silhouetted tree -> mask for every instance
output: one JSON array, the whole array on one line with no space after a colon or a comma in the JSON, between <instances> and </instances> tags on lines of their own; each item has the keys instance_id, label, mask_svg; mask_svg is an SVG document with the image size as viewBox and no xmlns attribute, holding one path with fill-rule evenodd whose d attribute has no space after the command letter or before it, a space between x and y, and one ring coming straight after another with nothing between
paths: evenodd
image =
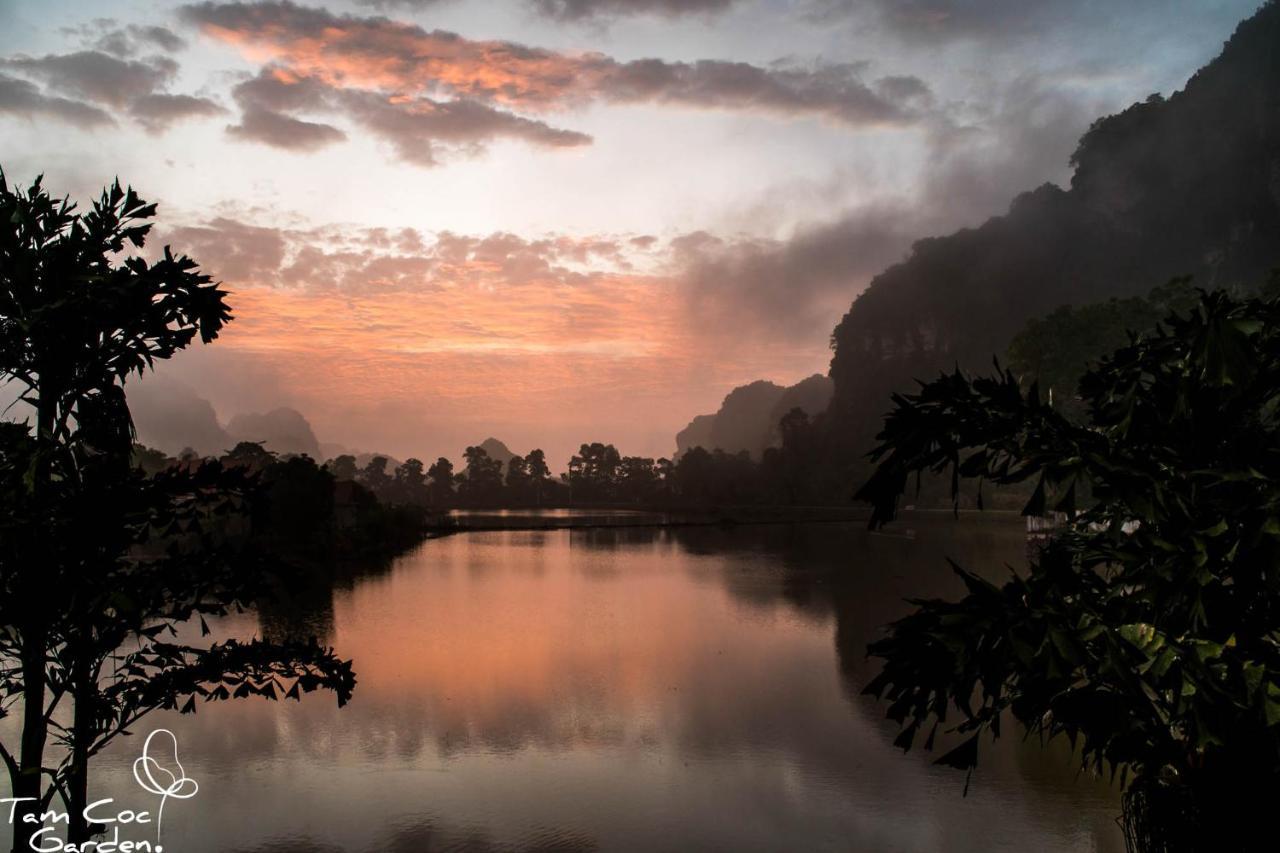
<instances>
[{"instance_id":1,"label":"silhouetted tree","mask_svg":"<svg viewBox=\"0 0 1280 853\"><path fill-rule=\"evenodd\" d=\"M447 506L452 504L455 496L454 489L454 467L451 461L441 456L427 471L427 475L429 482L428 486L431 502L438 506Z\"/></svg>"},{"instance_id":2,"label":"silhouetted tree","mask_svg":"<svg viewBox=\"0 0 1280 853\"><path fill-rule=\"evenodd\" d=\"M389 459L384 456L373 456L361 472L359 478L360 482L376 494L381 494L392 481L391 475L388 471Z\"/></svg>"},{"instance_id":3,"label":"silhouetted tree","mask_svg":"<svg viewBox=\"0 0 1280 853\"><path fill-rule=\"evenodd\" d=\"M710 499L714 491L713 474L714 461L711 453L699 446L691 449L682 455L673 468L671 476L673 494L688 501L705 501Z\"/></svg>"},{"instance_id":4,"label":"silhouetted tree","mask_svg":"<svg viewBox=\"0 0 1280 853\"><path fill-rule=\"evenodd\" d=\"M541 505L545 498L551 485L551 472L546 462L544 452L540 449L533 449L523 459L535 505Z\"/></svg>"},{"instance_id":5,"label":"silhouetted tree","mask_svg":"<svg viewBox=\"0 0 1280 853\"><path fill-rule=\"evenodd\" d=\"M659 481L659 492L665 498L669 498L673 495L674 482L673 478L674 464L670 459L663 457L656 460L655 465L655 472Z\"/></svg>"},{"instance_id":6,"label":"silhouetted tree","mask_svg":"<svg viewBox=\"0 0 1280 853\"><path fill-rule=\"evenodd\" d=\"M425 485L426 479L423 462L415 458L410 458L396 468L395 475L396 480L410 488L418 488Z\"/></svg>"},{"instance_id":7,"label":"silhouetted tree","mask_svg":"<svg viewBox=\"0 0 1280 853\"><path fill-rule=\"evenodd\" d=\"M255 532L273 553L294 556L320 556L332 549L335 532L334 513L334 477L330 472L319 466L308 456L302 455L274 461L259 469L261 473L262 493L255 516Z\"/></svg>"},{"instance_id":8,"label":"silhouetted tree","mask_svg":"<svg viewBox=\"0 0 1280 853\"><path fill-rule=\"evenodd\" d=\"M123 389L124 380L200 339L209 343L230 318L223 293L185 256L175 257L167 247L156 263L126 253L142 246L156 208L116 183L82 216L69 201L52 199L37 180L27 191L11 191L0 171L0 379L16 384L36 423L5 426L0 444L0 490L8 529L0 562L0 664L5 691L3 713L19 697L23 706L19 753L0 747L18 805L13 825L15 850L27 850L39 820L27 821L61 791L73 815L86 801L88 760L109 716L126 708L156 707L180 697L175 679L184 666L177 657L153 656L154 691L136 702L106 695L98 679L104 647L130 639L143 654L156 647L154 622L177 607L201 604L204 579L179 572L151 573L163 561L149 561L138 549L151 539L153 521L216 486L167 487L189 474L174 469L157 488L132 467L133 431ZM74 699L70 727L64 731L69 760L50 772L45 754L56 707L68 694ZM78 841L88 832L79 819L70 829ZM287 655L287 649L263 647L252 653ZM45 776L52 773L53 788L44 791ZM154 609L129 602L159 602ZM215 646L193 655L215 654Z\"/></svg>"},{"instance_id":9,"label":"silhouetted tree","mask_svg":"<svg viewBox=\"0 0 1280 853\"><path fill-rule=\"evenodd\" d=\"M528 464L523 457L515 456L508 462L505 481L507 496L510 501L517 503L528 501L532 496L532 485L528 469Z\"/></svg>"},{"instance_id":10,"label":"silhouetted tree","mask_svg":"<svg viewBox=\"0 0 1280 853\"><path fill-rule=\"evenodd\" d=\"M1274 577L1280 545L1280 300L1235 300L1221 292L1204 295L1197 308L1111 354L1083 376L1079 389L1090 423L1075 425L1010 372L975 380L957 371L896 399L875 454L880 466L858 495L874 503L873 527L890 520L907 485L921 471L950 476L955 500L965 476L998 483L1035 482L1023 514L1065 513L1068 523L1029 568L998 586L954 565L969 593L959 601L925 601L870 649L885 665L866 691L889 699L888 716L905 724L897 744L909 749L918 735L954 718L967 738L939 762L969 770L977 763L980 734L999 735L1001 715L1010 715L1034 734L1069 737L1091 769L1121 771L1127 840L1139 851L1255 850L1271 833L1272 809L1280 794L1280 593Z\"/></svg>"},{"instance_id":11,"label":"silhouetted tree","mask_svg":"<svg viewBox=\"0 0 1280 853\"><path fill-rule=\"evenodd\" d=\"M258 472L272 465L276 460L276 454L266 449L262 442L242 441L221 457L222 463L229 467L239 467L254 472Z\"/></svg>"},{"instance_id":12,"label":"silhouetted tree","mask_svg":"<svg viewBox=\"0 0 1280 853\"><path fill-rule=\"evenodd\" d=\"M503 483L502 476L502 463L490 457L484 449L478 446L470 446L463 452L466 463L464 475L459 486L459 495L469 502L481 504L494 501L501 495Z\"/></svg>"},{"instance_id":13,"label":"silhouetted tree","mask_svg":"<svg viewBox=\"0 0 1280 853\"><path fill-rule=\"evenodd\" d=\"M427 485L427 477L422 460L410 458L396 468L392 492L392 502L420 506L425 506L430 502Z\"/></svg>"},{"instance_id":14,"label":"silhouetted tree","mask_svg":"<svg viewBox=\"0 0 1280 853\"><path fill-rule=\"evenodd\" d=\"M614 446L595 442L581 445L579 453L570 459L567 480L573 500L579 502L608 501L614 499L621 456Z\"/></svg>"},{"instance_id":15,"label":"silhouetted tree","mask_svg":"<svg viewBox=\"0 0 1280 853\"><path fill-rule=\"evenodd\" d=\"M822 489L819 473L822 465L822 448L821 438L806 412L795 407L782 417L779 423L780 446L767 449L762 460L761 475L764 490L773 501L791 504L799 504L821 499Z\"/></svg>"},{"instance_id":16,"label":"silhouetted tree","mask_svg":"<svg viewBox=\"0 0 1280 853\"><path fill-rule=\"evenodd\" d=\"M653 500L657 494L660 483L654 459L645 457L623 457L619 463L617 479L617 497L621 500L632 503L647 503Z\"/></svg>"},{"instance_id":17,"label":"silhouetted tree","mask_svg":"<svg viewBox=\"0 0 1280 853\"><path fill-rule=\"evenodd\" d=\"M336 480L347 481L353 481L357 479L359 473L355 457L344 453L328 461L325 466Z\"/></svg>"}]
</instances>

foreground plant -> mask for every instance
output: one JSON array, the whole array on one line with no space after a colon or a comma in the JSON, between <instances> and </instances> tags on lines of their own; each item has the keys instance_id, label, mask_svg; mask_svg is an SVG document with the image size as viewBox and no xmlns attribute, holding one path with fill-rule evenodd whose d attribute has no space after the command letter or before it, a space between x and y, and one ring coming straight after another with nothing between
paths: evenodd
<instances>
[{"instance_id":1,"label":"foreground plant","mask_svg":"<svg viewBox=\"0 0 1280 853\"><path fill-rule=\"evenodd\" d=\"M874 505L873 527L891 520L912 475L950 474L953 500L967 477L996 484L1036 483L1024 515L1066 514L1066 524L1025 572L997 585L954 565L968 592L960 601L924 600L869 649L885 666L865 691L889 700L888 716L904 725L897 744L908 750L923 732L929 747L941 725L967 736L938 762L972 771L984 731L998 737L1002 720L1010 717L1034 735L1069 737L1090 769L1119 776L1124 790L1124 828L1131 849L1144 851L1269 850L1271 808L1280 798L1280 301L1235 300L1220 292L1202 295L1198 307L1116 351L1084 376L1079 391L1089 422L1074 425L1006 370L986 379L950 374L896 399L873 457L879 468L857 494Z\"/></svg>"},{"instance_id":2,"label":"foreground plant","mask_svg":"<svg viewBox=\"0 0 1280 853\"><path fill-rule=\"evenodd\" d=\"M0 384L13 386L34 417L34 423L0 423L0 697L0 717L21 706L19 748L0 747L14 797L20 799L14 823L14 850L27 850L51 797L61 794L72 817L68 839L83 842L93 830L84 820L90 758L144 715L161 708L195 709L194 700L286 695L327 687L344 703L355 684L350 665L316 644L226 643L200 647L169 642L184 621L254 602L266 585L263 570L238 549L234 532L255 484L241 473L216 467L185 468L146 478L133 466L133 428L123 384L199 340L211 343L231 316L223 291L186 256L175 256L167 247L154 263L132 252L143 248L156 208L116 182L85 212L50 196L38 179L26 190L11 190L0 170ZM49 761L50 740L66 748L59 760ZM73 705L70 724L57 711L67 698Z\"/></svg>"}]
</instances>

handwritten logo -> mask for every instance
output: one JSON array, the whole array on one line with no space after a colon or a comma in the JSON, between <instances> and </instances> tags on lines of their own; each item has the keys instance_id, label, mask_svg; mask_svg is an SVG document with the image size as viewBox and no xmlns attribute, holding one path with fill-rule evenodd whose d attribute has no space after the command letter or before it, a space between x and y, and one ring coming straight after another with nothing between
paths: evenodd
<instances>
[{"instance_id":1,"label":"handwritten logo","mask_svg":"<svg viewBox=\"0 0 1280 853\"><path fill-rule=\"evenodd\" d=\"M194 797L199 791L198 782L186 776L178 757L177 741L174 734L166 729L156 729L149 734L144 744L142 754L133 764L134 778L143 789L161 798L156 818L156 838L158 851L161 834L164 808L168 798L184 800ZM165 750L161 758L173 760L169 770L155 755L159 750ZM154 746L158 737L167 744Z\"/></svg>"},{"instance_id":2,"label":"handwritten logo","mask_svg":"<svg viewBox=\"0 0 1280 853\"><path fill-rule=\"evenodd\" d=\"M194 797L199 790L198 784L187 776L178 758L176 737L168 729L156 729L146 738L141 756L132 764L135 780L144 790L161 798L154 822L156 826L156 842L121 839L121 827L140 827L153 823L151 812L118 808L113 798L100 799L84 807L81 817L86 825L96 827L95 834L107 834L107 839L80 843L64 841L56 835L59 824L70 827L70 813L51 809L43 812L35 805L28 806L23 814L18 815L19 804L40 802L36 797L19 797L0 798L0 807L7 806L10 826L18 821L31 826L30 849L36 853L86 853L90 851L125 853L161 853L164 849L160 843L161 825L165 803L171 798L184 800Z\"/></svg>"}]
</instances>

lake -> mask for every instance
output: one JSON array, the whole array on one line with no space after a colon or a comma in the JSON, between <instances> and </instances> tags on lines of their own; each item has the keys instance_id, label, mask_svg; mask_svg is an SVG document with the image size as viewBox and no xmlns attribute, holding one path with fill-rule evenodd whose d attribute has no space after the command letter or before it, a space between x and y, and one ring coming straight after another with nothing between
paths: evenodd
<instances>
[{"instance_id":1,"label":"lake","mask_svg":"<svg viewBox=\"0 0 1280 853\"><path fill-rule=\"evenodd\" d=\"M184 771L201 786L193 799L167 801L162 843L168 853L346 851L890 851L1121 851L1116 788L1079 773L1065 745L1022 741L1017 733L992 748L987 741L967 797L962 773L930 764L937 754L898 751L882 704L858 694L875 670L865 645L906 608L901 598L958 593L945 556L993 577L1025 562L1025 532L1018 518L915 514L884 536L851 524L474 532L430 540L403 557L267 613L223 621L215 632L248 635L260 630L315 630L354 662L359 681L354 700L340 711L330 695L311 694L298 704L252 700L201 706L196 716L154 715L97 761L90 798L114 797L119 807L154 809L160 799L139 789L130 772L145 734L161 725L175 732ZM121 838L151 839L150 828L122 828Z\"/></svg>"}]
</instances>

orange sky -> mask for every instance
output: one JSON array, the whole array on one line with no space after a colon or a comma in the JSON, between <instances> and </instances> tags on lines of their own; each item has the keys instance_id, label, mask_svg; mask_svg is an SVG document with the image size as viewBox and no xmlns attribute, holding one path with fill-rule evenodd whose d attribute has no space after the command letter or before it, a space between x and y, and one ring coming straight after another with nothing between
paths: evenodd
<instances>
[{"instance_id":1,"label":"orange sky","mask_svg":"<svg viewBox=\"0 0 1280 853\"><path fill-rule=\"evenodd\" d=\"M538 444L559 459L584 441L603 440L654 453L671 454L675 434L694 413L717 406L719 390L750 379L773 366L749 360L736 371L728 370L678 315L680 310L667 281L634 276L611 278L599 291L571 295L555 284L522 288L518 300L501 291L458 285L430 291L351 297L337 293L319 295L249 287L233 294L237 318L215 347L271 364L297 407L309 414L319 435L341 435L389 399L407 404L395 417L423 411L434 421L469 427L472 444L494 433L523 453ZM418 445L402 435L394 438L397 451L427 456L456 453L453 447L432 442L429 432ZM792 375L800 377L807 368L801 353ZM810 364L821 371L825 356L820 350Z\"/></svg>"}]
</instances>

